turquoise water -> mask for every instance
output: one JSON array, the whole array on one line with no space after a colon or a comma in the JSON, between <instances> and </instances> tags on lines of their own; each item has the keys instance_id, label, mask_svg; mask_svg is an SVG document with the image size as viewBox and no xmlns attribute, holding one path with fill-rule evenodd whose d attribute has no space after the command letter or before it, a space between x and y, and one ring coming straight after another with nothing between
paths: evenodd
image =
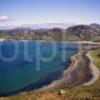
<instances>
[{"instance_id":1,"label":"turquoise water","mask_svg":"<svg viewBox=\"0 0 100 100\"><path fill-rule=\"evenodd\" d=\"M45 61L41 58L46 58L50 57L53 51L51 42L42 42L38 41L36 46L36 41L9 41L7 42L0 42L0 50L1 48L0 57L0 95L6 95L14 93L21 91L28 91L40 88L51 83L53 81L58 79L62 77L62 72L69 66L71 62L70 58L77 52L77 46L72 44L67 44L59 42L56 42L56 45L54 45L54 51L56 54L52 59L48 61ZM14 45L14 44L17 44L17 47L19 47L18 52L17 54L15 51L16 49ZM13 59L11 59L15 53L17 56ZM28 54L28 58L26 58L26 54ZM6 58L7 60L3 59ZM56 48L57 46L57 50ZM39 51L40 49L40 53ZM40 63L40 67L39 65Z\"/></svg>"}]
</instances>

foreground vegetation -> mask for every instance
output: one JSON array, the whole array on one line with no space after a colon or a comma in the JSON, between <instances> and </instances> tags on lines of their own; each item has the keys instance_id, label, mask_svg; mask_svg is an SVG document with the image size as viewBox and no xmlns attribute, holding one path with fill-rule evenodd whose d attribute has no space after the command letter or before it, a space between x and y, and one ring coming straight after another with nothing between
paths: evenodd
<instances>
[{"instance_id":1,"label":"foreground vegetation","mask_svg":"<svg viewBox=\"0 0 100 100\"><path fill-rule=\"evenodd\" d=\"M83 86L75 88L70 88L72 89L68 88L64 88L63 90L65 93L61 95L61 93L59 96L59 91L60 89L50 91L38 92L39 93L35 92L32 92L20 94L18 94L15 96L4 97L0 98L0 100L100 100L100 76L99 78L95 83L90 86L84 87ZM100 50L95 50L91 52L91 55L94 59L94 63L98 68L100 71Z\"/></svg>"}]
</instances>

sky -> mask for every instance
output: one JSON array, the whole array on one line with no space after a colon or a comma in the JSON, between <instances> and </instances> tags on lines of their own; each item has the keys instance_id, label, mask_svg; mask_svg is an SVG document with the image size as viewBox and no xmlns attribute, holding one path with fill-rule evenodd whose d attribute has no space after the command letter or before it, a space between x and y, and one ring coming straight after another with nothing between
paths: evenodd
<instances>
[{"instance_id":1,"label":"sky","mask_svg":"<svg viewBox=\"0 0 100 100\"><path fill-rule=\"evenodd\" d=\"M82 24L99 23L100 19L100 0L0 0L0 25L6 25L11 24L15 25L24 24L31 24L48 23L69 23Z\"/></svg>"}]
</instances>

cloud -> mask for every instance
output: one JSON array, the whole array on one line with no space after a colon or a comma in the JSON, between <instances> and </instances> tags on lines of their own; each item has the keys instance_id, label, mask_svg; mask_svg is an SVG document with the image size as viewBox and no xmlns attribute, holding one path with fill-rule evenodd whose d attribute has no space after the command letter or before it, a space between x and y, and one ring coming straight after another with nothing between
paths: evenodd
<instances>
[{"instance_id":1,"label":"cloud","mask_svg":"<svg viewBox=\"0 0 100 100\"><path fill-rule=\"evenodd\" d=\"M8 16L0 16L0 21L6 21L10 18Z\"/></svg>"}]
</instances>

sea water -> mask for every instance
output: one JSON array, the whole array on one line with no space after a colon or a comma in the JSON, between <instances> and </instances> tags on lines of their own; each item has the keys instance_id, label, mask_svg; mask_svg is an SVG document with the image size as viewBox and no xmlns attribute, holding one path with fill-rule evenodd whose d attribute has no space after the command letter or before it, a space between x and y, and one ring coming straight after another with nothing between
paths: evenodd
<instances>
[{"instance_id":1,"label":"sea water","mask_svg":"<svg viewBox=\"0 0 100 100\"><path fill-rule=\"evenodd\" d=\"M59 78L63 77L63 72L66 68L67 69L71 62L71 57L76 54L77 50L77 46L72 44L59 42L54 42L28 41L6 41L4 42L0 42L0 95L7 95L15 93L22 91L28 91L37 89L50 84L55 80L59 79Z\"/></svg>"}]
</instances>

